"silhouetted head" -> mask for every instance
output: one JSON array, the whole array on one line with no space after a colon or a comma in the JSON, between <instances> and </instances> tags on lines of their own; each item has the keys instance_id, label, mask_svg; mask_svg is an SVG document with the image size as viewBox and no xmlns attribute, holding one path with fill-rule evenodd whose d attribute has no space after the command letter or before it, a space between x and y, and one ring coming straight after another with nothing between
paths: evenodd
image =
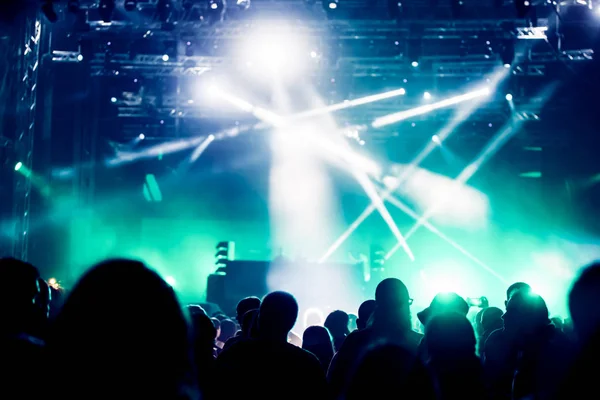
<instances>
[{"instance_id":1,"label":"silhouetted head","mask_svg":"<svg viewBox=\"0 0 600 400\"><path fill-rule=\"evenodd\" d=\"M187 323L177 298L171 287L156 273L137 261L119 259L100 263L84 274L71 292L56 320L48 344L50 355L60 365L52 382L61 388L61 398L80 398L92 395L99 397L151 397L172 398L182 390L185 377L190 371L190 349Z\"/></svg>"},{"instance_id":2,"label":"silhouetted head","mask_svg":"<svg viewBox=\"0 0 600 400\"><path fill-rule=\"evenodd\" d=\"M371 299L363 302L360 306L358 310L357 328L360 330L362 330L366 328L369 320L371 317L376 307L376 301Z\"/></svg>"},{"instance_id":3,"label":"silhouetted head","mask_svg":"<svg viewBox=\"0 0 600 400\"><path fill-rule=\"evenodd\" d=\"M190 315L193 316L197 314L202 314L206 316L207 316L207 314L205 310L200 305L192 304L191 304L186 307Z\"/></svg>"},{"instance_id":4,"label":"silhouetted head","mask_svg":"<svg viewBox=\"0 0 600 400\"><path fill-rule=\"evenodd\" d=\"M494 330L503 328L503 319L502 321L503 312L500 308L494 307L491 307L484 309L481 318L481 323L484 334L486 332L491 332Z\"/></svg>"},{"instance_id":5,"label":"silhouetted head","mask_svg":"<svg viewBox=\"0 0 600 400\"><path fill-rule=\"evenodd\" d=\"M346 399L351 400L378 399L389 398L391 394L395 394L399 397L417 397L421 399L433 399L433 389L431 380L423 364L409 351L399 346L389 344L371 348L359 362L355 372L346 390Z\"/></svg>"},{"instance_id":6,"label":"silhouetted head","mask_svg":"<svg viewBox=\"0 0 600 400\"><path fill-rule=\"evenodd\" d=\"M410 318L410 305L412 301L409 296L408 291L403 282L395 278L388 278L380 282L376 289L375 298L376 306L371 323L373 327L377 327L377 329L396 330L410 329L411 325Z\"/></svg>"},{"instance_id":7,"label":"silhouetted head","mask_svg":"<svg viewBox=\"0 0 600 400\"><path fill-rule=\"evenodd\" d=\"M446 292L444 293L438 293L431 302L430 306L417 314L417 316L422 324L426 326L431 318L438 314L452 312L466 316L469 310L469 305L464 299L457 294L452 292Z\"/></svg>"},{"instance_id":8,"label":"silhouetted head","mask_svg":"<svg viewBox=\"0 0 600 400\"><path fill-rule=\"evenodd\" d=\"M522 290L527 292L531 292L531 287L529 284L522 282L516 282L509 286L506 292L506 297L505 306L512 296L515 293Z\"/></svg>"},{"instance_id":9,"label":"silhouetted head","mask_svg":"<svg viewBox=\"0 0 600 400\"><path fill-rule=\"evenodd\" d=\"M394 278L387 278L380 282L376 288L375 299L377 307L381 309L394 309L408 306L410 302L410 299L407 288L401 280Z\"/></svg>"},{"instance_id":10,"label":"silhouetted head","mask_svg":"<svg viewBox=\"0 0 600 400\"><path fill-rule=\"evenodd\" d=\"M30 264L13 258L0 258L0 274L4 283L0 291L0 315L2 322L0 330L7 330L21 333L27 332L36 321L39 311L37 305L40 296L39 275L37 268Z\"/></svg>"},{"instance_id":11,"label":"silhouetted head","mask_svg":"<svg viewBox=\"0 0 600 400\"><path fill-rule=\"evenodd\" d=\"M200 358L211 358L213 354L214 344L215 346L216 329L210 318L204 313L195 311L190 313L190 317L192 322L192 331L193 335L194 349L196 356L196 361Z\"/></svg>"},{"instance_id":12,"label":"silhouetted head","mask_svg":"<svg viewBox=\"0 0 600 400\"><path fill-rule=\"evenodd\" d=\"M326 344L332 345L332 338L328 329L324 327L318 326L311 326L306 328L303 334L303 348L307 348L304 346L313 346L317 345Z\"/></svg>"},{"instance_id":13,"label":"silhouetted head","mask_svg":"<svg viewBox=\"0 0 600 400\"><path fill-rule=\"evenodd\" d=\"M562 318L558 316L554 316L556 317L552 317L550 321L558 330L563 331L564 331L564 322Z\"/></svg>"},{"instance_id":14,"label":"silhouetted head","mask_svg":"<svg viewBox=\"0 0 600 400\"><path fill-rule=\"evenodd\" d=\"M432 316L425 328L425 336L428 352L432 360L455 360L471 358L475 356L476 338L472 325L465 316L455 312L446 312Z\"/></svg>"},{"instance_id":15,"label":"silhouetted head","mask_svg":"<svg viewBox=\"0 0 600 400\"><path fill-rule=\"evenodd\" d=\"M258 326L257 322L259 311L259 309L249 310L249 311L245 313L242 319L241 328L242 332L246 337L251 338L258 338Z\"/></svg>"},{"instance_id":16,"label":"silhouetted head","mask_svg":"<svg viewBox=\"0 0 600 400\"><path fill-rule=\"evenodd\" d=\"M218 312L213 315L213 318L217 319L219 321L223 321L225 319L229 319L229 317L225 314L221 312Z\"/></svg>"},{"instance_id":17,"label":"silhouetted head","mask_svg":"<svg viewBox=\"0 0 600 400\"><path fill-rule=\"evenodd\" d=\"M583 269L581 273L572 286L569 296L569 308L573 325L575 332L582 340L586 341L591 337L600 332L600 308L596 305L600 304L600 263L598 262Z\"/></svg>"},{"instance_id":18,"label":"silhouetted head","mask_svg":"<svg viewBox=\"0 0 600 400\"><path fill-rule=\"evenodd\" d=\"M349 324L349 317L347 313L341 310L335 310L328 315L324 323L324 325L329 331L334 338L343 337L347 336L349 333L348 322Z\"/></svg>"},{"instance_id":19,"label":"silhouetted head","mask_svg":"<svg viewBox=\"0 0 600 400\"><path fill-rule=\"evenodd\" d=\"M247 312L251 310L255 310L260 308L261 302L258 297L251 296L243 299L238 302L236 309L236 317L237 321L241 324L243 317Z\"/></svg>"},{"instance_id":20,"label":"silhouetted head","mask_svg":"<svg viewBox=\"0 0 600 400\"><path fill-rule=\"evenodd\" d=\"M298 305L294 296L289 293L281 291L276 291L265 296L259 310L259 332L261 337L266 338L287 341L287 336L289 332L293 327L297 319L298 313Z\"/></svg>"},{"instance_id":21,"label":"silhouetted head","mask_svg":"<svg viewBox=\"0 0 600 400\"><path fill-rule=\"evenodd\" d=\"M327 328L320 326L311 326L306 328L303 334L302 343L302 348L314 354L319 360L326 370L330 362L334 355L334 348L331 336Z\"/></svg>"},{"instance_id":22,"label":"silhouetted head","mask_svg":"<svg viewBox=\"0 0 600 400\"><path fill-rule=\"evenodd\" d=\"M528 335L533 334L543 327L549 325L548 310L545 302L542 297L529 291L519 290L513 294L507 303L507 307L503 317L505 331L515 336L524 337Z\"/></svg>"},{"instance_id":23,"label":"silhouetted head","mask_svg":"<svg viewBox=\"0 0 600 400\"><path fill-rule=\"evenodd\" d=\"M235 335L237 331L237 326L235 322L229 319L225 319L221 321L220 337L217 339L222 342L226 342L227 340Z\"/></svg>"}]
</instances>

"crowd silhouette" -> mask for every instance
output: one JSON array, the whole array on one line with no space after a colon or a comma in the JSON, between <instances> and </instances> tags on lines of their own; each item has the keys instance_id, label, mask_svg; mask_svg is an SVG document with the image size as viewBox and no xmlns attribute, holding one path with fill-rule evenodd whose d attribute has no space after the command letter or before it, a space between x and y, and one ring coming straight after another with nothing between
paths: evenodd
<instances>
[{"instance_id":1,"label":"crowd silhouette","mask_svg":"<svg viewBox=\"0 0 600 400\"><path fill-rule=\"evenodd\" d=\"M300 338L292 332L300 307L292 294L280 291L270 293L262 299L251 297L240 299L234 315L210 315L199 305L182 306L174 290L158 274L139 261L120 259L104 261L87 271L67 295L46 283L33 265L10 258L0 259L0 270L6 282L0 293L2 312L0 328L0 387L5 399L33 399L52 397L64 399L108 398L205 399L229 398L268 399L362 399L366 398L496 400L552 400L597 398L595 362L600 354L600 263L585 267L573 284L568 297L570 320L550 319L546 301L522 281L508 287L504 307L483 307L472 322L467 318L469 303L454 292L436 294L429 307L415 314L423 326L423 333L413 330L410 291L400 279L389 278L379 282L373 298L359 305L357 318L341 310L331 312L322 326L309 326Z\"/></svg>"}]
</instances>

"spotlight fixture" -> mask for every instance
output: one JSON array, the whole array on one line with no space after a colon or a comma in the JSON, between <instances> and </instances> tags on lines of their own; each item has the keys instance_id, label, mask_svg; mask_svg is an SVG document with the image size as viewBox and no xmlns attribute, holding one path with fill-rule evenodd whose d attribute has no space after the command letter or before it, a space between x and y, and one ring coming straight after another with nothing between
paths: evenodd
<instances>
[{"instance_id":1,"label":"spotlight fixture","mask_svg":"<svg viewBox=\"0 0 600 400\"><path fill-rule=\"evenodd\" d=\"M209 24L213 24L217 22L222 21L225 15L226 10L227 6L227 2L224 0L209 0L208 5L205 16Z\"/></svg>"},{"instance_id":2,"label":"spotlight fixture","mask_svg":"<svg viewBox=\"0 0 600 400\"><path fill-rule=\"evenodd\" d=\"M221 1L217 0L209 0L209 9L215 11L221 9L223 5Z\"/></svg>"},{"instance_id":3,"label":"spotlight fixture","mask_svg":"<svg viewBox=\"0 0 600 400\"><path fill-rule=\"evenodd\" d=\"M515 50L514 41L512 40L507 40L504 44L501 51L500 55L502 64L509 69L512 64L514 60L515 56Z\"/></svg>"},{"instance_id":4,"label":"spotlight fixture","mask_svg":"<svg viewBox=\"0 0 600 400\"><path fill-rule=\"evenodd\" d=\"M397 20L399 22L402 20L404 12L404 6L402 2L398 0L388 0L387 5L389 16L393 19Z\"/></svg>"},{"instance_id":5,"label":"spotlight fixture","mask_svg":"<svg viewBox=\"0 0 600 400\"><path fill-rule=\"evenodd\" d=\"M505 99L508 101L512 101L513 99L513 95L510 93L509 93L505 95Z\"/></svg>"},{"instance_id":6,"label":"spotlight fixture","mask_svg":"<svg viewBox=\"0 0 600 400\"><path fill-rule=\"evenodd\" d=\"M115 0L100 0L99 7L99 13L102 20L102 21L107 23L112 21L112 15L114 11L115 7Z\"/></svg>"},{"instance_id":7,"label":"spotlight fixture","mask_svg":"<svg viewBox=\"0 0 600 400\"><path fill-rule=\"evenodd\" d=\"M322 0L323 7L326 11L329 10L335 10L338 8L339 4L338 0Z\"/></svg>"},{"instance_id":8,"label":"spotlight fixture","mask_svg":"<svg viewBox=\"0 0 600 400\"><path fill-rule=\"evenodd\" d=\"M237 0L236 3L237 7L242 10L246 10L249 9L251 4L251 0Z\"/></svg>"},{"instance_id":9,"label":"spotlight fixture","mask_svg":"<svg viewBox=\"0 0 600 400\"><path fill-rule=\"evenodd\" d=\"M47 0L42 4L41 9L44 15L48 20L49 22L53 23L57 22L58 18L58 16L54 8L54 5L52 0Z\"/></svg>"},{"instance_id":10,"label":"spotlight fixture","mask_svg":"<svg viewBox=\"0 0 600 400\"><path fill-rule=\"evenodd\" d=\"M69 0L67 3L67 7L68 11L75 14L79 12L80 8L80 1L78 0Z\"/></svg>"},{"instance_id":11,"label":"spotlight fixture","mask_svg":"<svg viewBox=\"0 0 600 400\"><path fill-rule=\"evenodd\" d=\"M193 42L189 41L186 42L185 51L185 55L188 57L194 56L195 54L195 46Z\"/></svg>"},{"instance_id":12,"label":"spotlight fixture","mask_svg":"<svg viewBox=\"0 0 600 400\"><path fill-rule=\"evenodd\" d=\"M125 0L124 3L124 8L125 10L130 12L135 10L137 6L137 0Z\"/></svg>"}]
</instances>

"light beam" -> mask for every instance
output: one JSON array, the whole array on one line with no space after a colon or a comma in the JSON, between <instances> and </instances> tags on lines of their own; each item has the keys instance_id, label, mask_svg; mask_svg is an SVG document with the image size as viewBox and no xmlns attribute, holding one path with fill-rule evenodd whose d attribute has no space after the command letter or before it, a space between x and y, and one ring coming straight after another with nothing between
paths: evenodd
<instances>
[{"instance_id":1,"label":"light beam","mask_svg":"<svg viewBox=\"0 0 600 400\"><path fill-rule=\"evenodd\" d=\"M373 128L378 128L405 120L410 118L428 113L432 111L454 105L480 97L488 95L490 93L490 89L486 87L482 89L477 90L453 97L434 103L387 115L377 118L371 124Z\"/></svg>"}]
</instances>

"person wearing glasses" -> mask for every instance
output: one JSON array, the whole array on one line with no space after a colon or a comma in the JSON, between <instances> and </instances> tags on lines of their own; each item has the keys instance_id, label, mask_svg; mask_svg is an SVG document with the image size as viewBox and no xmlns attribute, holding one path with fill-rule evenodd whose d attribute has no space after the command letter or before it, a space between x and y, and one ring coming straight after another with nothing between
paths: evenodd
<instances>
[{"instance_id":1,"label":"person wearing glasses","mask_svg":"<svg viewBox=\"0 0 600 400\"><path fill-rule=\"evenodd\" d=\"M335 399L341 396L350 378L351 372L363 356L371 347L383 344L397 345L416 355L419 344L423 336L412 329L410 307L413 301L410 297L407 287L401 280L394 278L388 278L378 284L375 294L375 308L369 320L365 329L352 332L346 339L332 361L328 373L328 378Z\"/></svg>"}]
</instances>

